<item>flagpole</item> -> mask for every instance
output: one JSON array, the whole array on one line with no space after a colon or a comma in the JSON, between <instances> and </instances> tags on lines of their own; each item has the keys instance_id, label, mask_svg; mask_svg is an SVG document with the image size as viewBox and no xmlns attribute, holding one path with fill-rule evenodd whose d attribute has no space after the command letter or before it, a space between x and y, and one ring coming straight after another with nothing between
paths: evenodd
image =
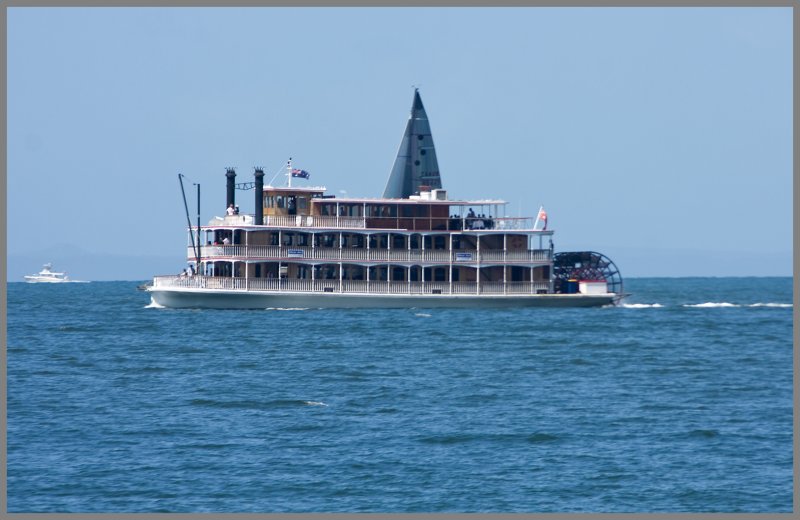
<instances>
[{"instance_id":1,"label":"flagpole","mask_svg":"<svg viewBox=\"0 0 800 520\"><path fill-rule=\"evenodd\" d=\"M537 230L537 226L540 220L540 217L543 207L544 206L540 206L539 210L538 210L536 219L534 223L533 228L535 230Z\"/></svg>"},{"instance_id":2,"label":"flagpole","mask_svg":"<svg viewBox=\"0 0 800 520\"><path fill-rule=\"evenodd\" d=\"M292 175L291 157L290 157L287 163L287 171L288 183L288 187L292 187L291 183Z\"/></svg>"}]
</instances>

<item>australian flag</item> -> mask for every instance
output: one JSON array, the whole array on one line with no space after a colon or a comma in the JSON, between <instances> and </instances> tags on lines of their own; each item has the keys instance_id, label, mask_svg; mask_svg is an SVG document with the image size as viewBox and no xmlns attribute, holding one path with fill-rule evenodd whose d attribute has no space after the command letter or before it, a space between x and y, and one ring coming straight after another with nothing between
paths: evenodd
<instances>
[{"instance_id":1,"label":"australian flag","mask_svg":"<svg viewBox=\"0 0 800 520\"><path fill-rule=\"evenodd\" d=\"M297 178L301 178L308 179L310 176L309 172L299 169L292 169L291 173L292 177Z\"/></svg>"}]
</instances>

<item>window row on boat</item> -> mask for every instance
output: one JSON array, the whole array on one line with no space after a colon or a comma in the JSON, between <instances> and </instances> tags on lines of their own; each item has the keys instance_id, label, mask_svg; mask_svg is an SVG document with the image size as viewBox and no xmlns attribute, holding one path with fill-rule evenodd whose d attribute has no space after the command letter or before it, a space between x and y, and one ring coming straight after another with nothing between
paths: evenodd
<instances>
[{"instance_id":1,"label":"window row on boat","mask_svg":"<svg viewBox=\"0 0 800 520\"><path fill-rule=\"evenodd\" d=\"M448 217L369 217L341 215L337 216L315 215L301 215L264 215L262 225L268 227L292 227L364 229L423 231L478 231L501 230L522 230L533 231L534 220L530 218L513 218L509 217L495 218L485 216L465 217L452 216ZM209 226L228 225L254 226L254 216L247 214L236 214L223 217L216 217L209 222Z\"/></svg>"},{"instance_id":2,"label":"window row on boat","mask_svg":"<svg viewBox=\"0 0 800 520\"><path fill-rule=\"evenodd\" d=\"M205 229L205 244L217 246L235 245L328 248L384 249L403 250L502 250L516 251L529 249L529 235L521 234L465 235L458 234L372 233L342 232L299 232L278 230L270 231L248 231L237 229Z\"/></svg>"},{"instance_id":3,"label":"window row on boat","mask_svg":"<svg viewBox=\"0 0 800 520\"><path fill-rule=\"evenodd\" d=\"M264 262L254 263L218 261L205 263L200 272L207 276L242 278L273 278L307 280L342 280L384 282L417 282L424 281L477 283L479 278L481 283L549 282L550 265L532 267L512 266L498 266L478 268L464 266L438 267L386 265L374 266L363 266L352 264L330 264L310 265L276 262Z\"/></svg>"},{"instance_id":4,"label":"window row on boat","mask_svg":"<svg viewBox=\"0 0 800 520\"><path fill-rule=\"evenodd\" d=\"M460 263L540 264L552 262L552 252L548 249L524 250L485 250L465 249L452 251L439 249L389 249L317 248L290 246L286 247L268 246L215 245L200 247L200 255L202 259L218 259L227 258L249 260L272 259L294 260L299 262L330 261L359 262L398 262L406 264L418 262L439 264ZM190 245L187 250L187 259L193 259L197 253Z\"/></svg>"}]
</instances>

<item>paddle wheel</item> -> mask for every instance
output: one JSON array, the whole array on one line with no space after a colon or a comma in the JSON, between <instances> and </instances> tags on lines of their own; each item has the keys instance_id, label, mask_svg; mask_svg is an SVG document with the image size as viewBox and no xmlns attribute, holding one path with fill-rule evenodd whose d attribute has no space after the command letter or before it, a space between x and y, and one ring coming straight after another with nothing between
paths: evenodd
<instances>
[{"instance_id":1,"label":"paddle wheel","mask_svg":"<svg viewBox=\"0 0 800 520\"><path fill-rule=\"evenodd\" d=\"M583 252L563 252L555 254L553 267L554 281L554 289L556 293L576 293L580 291L581 282L588 287L592 284L596 285L605 282L608 293L623 294L623 281L618 269L614 263L607 257L599 253L590 251Z\"/></svg>"}]
</instances>

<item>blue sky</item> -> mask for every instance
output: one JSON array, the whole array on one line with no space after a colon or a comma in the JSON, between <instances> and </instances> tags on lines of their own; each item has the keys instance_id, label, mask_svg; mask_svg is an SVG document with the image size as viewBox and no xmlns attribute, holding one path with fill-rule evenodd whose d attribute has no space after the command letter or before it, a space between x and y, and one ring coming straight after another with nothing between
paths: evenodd
<instances>
[{"instance_id":1,"label":"blue sky","mask_svg":"<svg viewBox=\"0 0 800 520\"><path fill-rule=\"evenodd\" d=\"M181 270L185 260L185 216L177 179L178 172L202 186L202 223L225 210L225 166L237 166L238 182L252 181L253 165L264 166L269 179L290 157L332 193L376 197L382 193L408 116L415 84L419 86L430 119L444 187L452 198L501 198L509 202L509 214L533 215L541 203L547 209L557 251L597 250L614 259L624 276L792 275L792 10L786 8L8 8L8 277L13 282L48 261L83 279L140 279ZM252 212L252 191L236 193L243 211Z\"/></svg>"}]
</instances>

